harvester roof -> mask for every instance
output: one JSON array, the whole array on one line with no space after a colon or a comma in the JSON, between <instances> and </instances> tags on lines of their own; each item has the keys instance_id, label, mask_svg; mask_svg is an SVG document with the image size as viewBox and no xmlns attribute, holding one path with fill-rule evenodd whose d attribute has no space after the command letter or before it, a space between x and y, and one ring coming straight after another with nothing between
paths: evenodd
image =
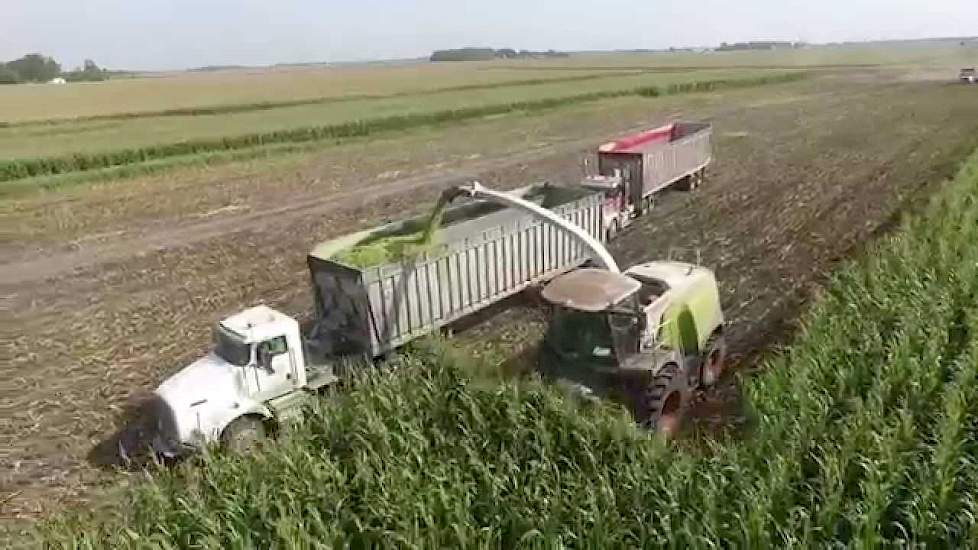
<instances>
[{"instance_id":1,"label":"harvester roof","mask_svg":"<svg viewBox=\"0 0 978 550\"><path fill-rule=\"evenodd\" d=\"M618 303L635 292L641 287L640 283L631 277L601 269L587 268L574 271L559 277L544 288L542 295L550 303L579 310L594 312L602 311Z\"/></svg>"}]
</instances>

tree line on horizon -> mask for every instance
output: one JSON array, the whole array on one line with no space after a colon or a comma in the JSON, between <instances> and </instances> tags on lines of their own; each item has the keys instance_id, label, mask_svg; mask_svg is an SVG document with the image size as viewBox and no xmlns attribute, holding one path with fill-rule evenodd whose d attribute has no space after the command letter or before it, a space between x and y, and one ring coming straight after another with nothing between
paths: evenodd
<instances>
[{"instance_id":1,"label":"tree line on horizon","mask_svg":"<svg viewBox=\"0 0 978 550\"><path fill-rule=\"evenodd\" d=\"M466 48L437 50L431 54L430 61L434 62L441 61L469 61L488 60L500 58L505 59L539 57L569 57L568 53L551 50L543 52L537 52L526 50L517 50L510 48L495 49L491 48L472 48Z\"/></svg>"},{"instance_id":2,"label":"tree line on horizon","mask_svg":"<svg viewBox=\"0 0 978 550\"><path fill-rule=\"evenodd\" d=\"M91 59L86 59L83 66L67 72L62 72L62 66L54 59L39 53L32 53L8 62L0 62L0 84L16 84L30 82L48 82L55 78L61 77L70 82L75 81L101 81L109 78L109 71L101 68Z\"/></svg>"}]
</instances>

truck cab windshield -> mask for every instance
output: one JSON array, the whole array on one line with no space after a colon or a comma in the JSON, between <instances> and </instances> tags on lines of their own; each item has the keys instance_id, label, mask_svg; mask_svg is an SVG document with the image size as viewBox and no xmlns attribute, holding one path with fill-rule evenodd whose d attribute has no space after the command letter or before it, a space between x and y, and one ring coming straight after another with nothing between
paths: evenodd
<instances>
[{"instance_id":1,"label":"truck cab windshield","mask_svg":"<svg viewBox=\"0 0 978 550\"><path fill-rule=\"evenodd\" d=\"M250 346L223 328L219 327L214 330L215 354L227 362L237 366L244 366L250 363L251 357Z\"/></svg>"},{"instance_id":2,"label":"truck cab windshield","mask_svg":"<svg viewBox=\"0 0 978 550\"><path fill-rule=\"evenodd\" d=\"M608 322L607 313L592 313L563 308L557 308L550 329L548 339L555 350L568 356L584 359L606 359L611 360L613 356L613 344L611 332Z\"/></svg>"}]
</instances>

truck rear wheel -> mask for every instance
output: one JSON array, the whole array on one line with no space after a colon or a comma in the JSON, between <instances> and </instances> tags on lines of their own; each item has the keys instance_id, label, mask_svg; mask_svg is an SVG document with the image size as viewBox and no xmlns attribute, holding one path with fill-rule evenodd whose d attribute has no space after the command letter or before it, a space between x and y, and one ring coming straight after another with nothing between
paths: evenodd
<instances>
[{"instance_id":1,"label":"truck rear wheel","mask_svg":"<svg viewBox=\"0 0 978 550\"><path fill-rule=\"evenodd\" d=\"M654 207L654 197L650 195L643 198L642 205L642 214L645 215L651 212Z\"/></svg>"},{"instance_id":2,"label":"truck rear wheel","mask_svg":"<svg viewBox=\"0 0 978 550\"><path fill-rule=\"evenodd\" d=\"M710 387L716 384L721 378L726 366L726 349L724 337L719 334L712 336L705 346L706 350L704 357L701 378L701 384L705 387Z\"/></svg>"},{"instance_id":3,"label":"truck rear wheel","mask_svg":"<svg viewBox=\"0 0 978 550\"><path fill-rule=\"evenodd\" d=\"M698 186L700 179L698 172L686 176L678 181L676 186L679 190L686 191L695 191Z\"/></svg>"},{"instance_id":4,"label":"truck rear wheel","mask_svg":"<svg viewBox=\"0 0 978 550\"><path fill-rule=\"evenodd\" d=\"M671 438L679 432L686 406L687 394L686 388L678 366L671 363L662 369L645 389L642 398L642 405L640 411L640 422L646 427L667 438Z\"/></svg>"},{"instance_id":5,"label":"truck rear wheel","mask_svg":"<svg viewBox=\"0 0 978 550\"><path fill-rule=\"evenodd\" d=\"M266 438L266 432L265 425L262 419L254 416L244 416L236 419L224 429L221 435L221 444L226 449L243 454L252 451L260 446L261 442Z\"/></svg>"}]
</instances>

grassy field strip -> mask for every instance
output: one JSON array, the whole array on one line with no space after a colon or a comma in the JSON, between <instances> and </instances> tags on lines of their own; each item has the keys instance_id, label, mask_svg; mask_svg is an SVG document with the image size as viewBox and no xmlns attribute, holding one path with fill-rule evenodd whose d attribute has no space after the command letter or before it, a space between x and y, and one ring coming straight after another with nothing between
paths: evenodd
<instances>
[{"instance_id":1,"label":"grassy field strip","mask_svg":"<svg viewBox=\"0 0 978 550\"><path fill-rule=\"evenodd\" d=\"M178 168L204 167L224 164L232 162L271 158L294 153L308 152L321 145L314 143L282 143L272 145L233 150L223 150L197 154L162 158L134 164L119 165L84 171L78 171L5 181L0 181L0 199L6 199L38 190L52 191L86 183L105 183L137 177L155 174Z\"/></svg>"},{"instance_id":2,"label":"grassy field strip","mask_svg":"<svg viewBox=\"0 0 978 550\"><path fill-rule=\"evenodd\" d=\"M818 64L800 64L799 65L783 64L766 65L762 64L754 65L746 64L710 65L664 65L653 67L645 65L612 65L608 66L596 65L591 66L587 65L573 66L576 70L597 71L616 71L627 70L649 72L704 71L741 69L754 70L793 70L802 69L806 70L825 69L870 69L882 66L876 63L860 63ZM570 67L555 65L557 66L538 65L531 67L518 67L514 66L496 67L490 67L485 70L497 70L501 69L514 70L553 71L566 71Z\"/></svg>"},{"instance_id":3,"label":"grassy field strip","mask_svg":"<svg viewBox=\"0 0 978 550\"><path fill-rule=\"evenodd\" d=\"M459 65L420 64L275 70L266 69L207 72L185 72L93 83L77 83L64 87L39 85L7 86L0 88L0 120L11 122L96 116L124 112L137 112L296 100L330 97L416 92L421 93L448 87L499 83L534 78L562 77L589 74L571 67L559 73L551 71L536 73L519 70L485 70L487 64L474 63Z\"/></svg>"},{"instance_id":4,"label":"grassy field strip","mask_svg":"<svg viewBox=\"0 0 978 550\"><path fill-rule=\"evenodd\" d=\"M279 108L336 103L364 100L376 100L475 90L487 90L501 88L593 80L629 76L639 73L652 71L633 70L625 68L617 71L549 78L536 78L473 84L458 85L428 90L398 92L386 94L361 94L318 97L288 100L177 108L151 111L126 112L86 116L71 118L38 119L10 122L0 121L0 128L12 128L60 125L88 122L175 116L207 116L267 110ZM682 72L677 70L655 71L656 72Z\"/></svg>"},{"instance_id":5,"label":"grassy field strip","mask_svg":"<svg viewBox=\"0 0 978 550\"><path fill-rule=\"evenodd\" d=\"M795 68L867 68L884 65L933 65L950 62L967 62L972 55L968 48L962 48L955 39L927 46L898 47L878 45L768 50L717 52L707 54L687 52L676 52L667 54L611 53L573 56L559 63L544 61L533 68L552 67L560 71L574 68L601 67L606 70L648 64L663 69L670 67L692 67Z\"/></svg>"},{"instance_id":6,"label":"grassy field strip","mask_svg":"<svg viewBox=\"0 0 978 550\"><path fill-rule=\"evenodd\" d=\"M291 437L255 456L212 454L143 482L112 510L68 515L45 524L39 534L53 547L330 547L335 545L418 547L554 547L797 548L909 546L942 548L967 547L978 539L978 250L978 151L918 218L913 218L859 260L840 268L809 313L794 344L744 385L751 424L745 435L700 435L669 448L639 431L622 412L608 405L575 405L553 388L531 381L489 381L475 360L439 343L393 359L391 372L371 372L356 380L349 392L318 405Z\"/></svg>"},{"instance_id":7,"label":"grassy field strip","mask_svg":"<svg viewBox=\"0 0 978 550\"><path fill-rule=\"evenodd\" d=\"M261 68L208 72L186 72L168 73L94 83L76 83L63 87L42 85L0 86L0 120L14 123L33 120L82 118L117 113L132 113L254 104L340 96L370 96L404 92L426 92L441 88L581 74L633 70L656 72L678 70L702 72L712 70L780 68L784 69L835 68L871 72L879 69L870 65L891 65L899 72L911 65L930 67L951 65L966 66L974 62L971 49L959 47L958 42L945 42L939 47L849 47L788 50L702 53L677 52L666 54L649 53L577 54L562 60L530 60L459 63L417 63L305 68Z\"/></svg>"},{"instance_id":8,"label":"grassy field strip","mask_svg":"<svg viewBox=\"0 0 978 550\"><path fill-rule=\"evenodd\" d=\"M741 71L726 71L717 73L660 75L629 74L621 77L575 82L546 83L529 86L477 89L433 94L409 95L377 99L356 99L347 101L282 107L260 111L248 111L211 116L175 116L82 122L63 125L21 127L0 129L0 161L108 152L185 141L231 137L244 134L260 134L306 127L332 125L396 115L424 114L438 111L572 96L586 93L623 90L653 86L665 87L674 84L697 81L755 77L768 72L745 73Z\"/></svg>"},{"instance_id":9,"label":"grassy field strip","mask_svg":"<svg viewBox=\"0 0 978 550\"><path fill-rule=\"evenodd\" d=\"M395 109L396 114L385 115L374 110L378 116L318 126L290 127L272 131L182 140L173 142L99 152L79 152L63 155L30 159L0 161L0 182L38 176L60 174L142 163L153 160L212 152L244 149L272 144L309 142L369 135L380 131L403 130L415 127L441 124L515 112L531 112L584 102L633 95L650 97L760 85L797 80L807 76L803 71L739 78L725 78L658 85L604 89L575 94L572 87L562 95L502 102L494 96L483 105L443 108L443 102L433 102L402 115L403 109ZM122 134L130 144L136 136L112 130L115 140ZM158 139L151 126L146 129L147 139ZM70 144L78 143L83 138L70 136L64 138ZM217 126L213 131L227 131L226 126Z\"/></svg>"}]
</instances>

